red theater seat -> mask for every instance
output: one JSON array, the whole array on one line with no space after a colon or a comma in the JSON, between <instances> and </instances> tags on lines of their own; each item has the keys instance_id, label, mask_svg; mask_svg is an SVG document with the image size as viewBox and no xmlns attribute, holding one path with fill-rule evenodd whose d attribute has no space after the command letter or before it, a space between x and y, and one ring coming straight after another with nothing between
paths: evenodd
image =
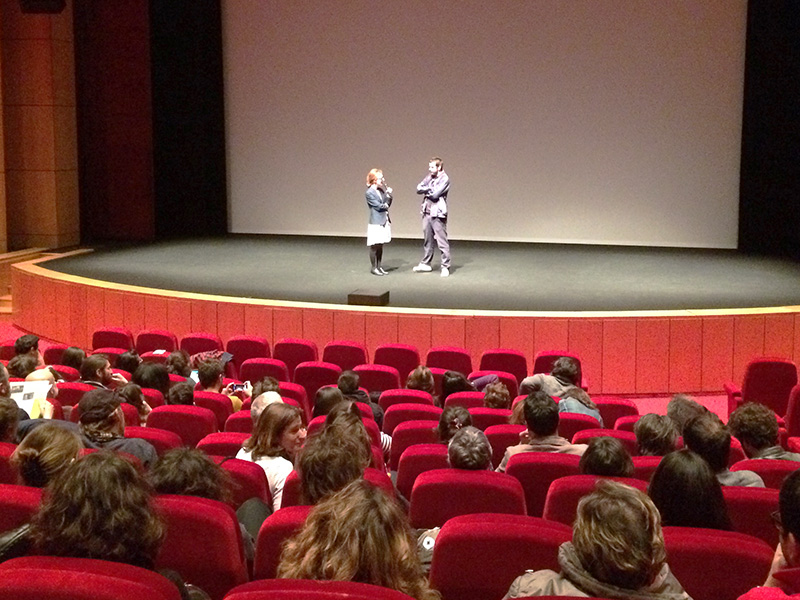
<instances>
[{"instance_id":1,"label":"red theater seat","mask_svg":"<svg viewBox=\"0 0 800 600\"><path fill-rule=\"evenodd\" d=\"M121 327L104 327L94 331L92 337L92 349L107 347L121 348L127 350L134 349L133 335L129 329Z\"/></svg>"},{"instance_id":2,"label":"red theater seat","mask_svg":"<svg viewBox=\"0 0 800 600\"><path fill-rule=\"evenodd\" d=\"M516 378L518 385L528 375L528 366L526 357L523 353L513 349L496 348L484 351L481 357L479 368L480 370L501 371L511 373Z\"/></svg>"},{"instance_id":3,"label":"red theater seat","mask_svg":"<svg viewBox=\"0 0 800 600\"><path fill-rule=\"evenodd\" d=\"M224 600L378 600L415 600L406 594L390 589L373 585L348 581L330 581L283 579L264 579L241 585L233 590Z\"/></svg>"},{"instance_id":4,"label":"red theater seat","mask_svg":"<svg viewBox=\"0 0 800 600\"><path fill-rule=\"evenodd\" d=\"M416 368L421 362L418 349L414 346L406 344L383 344L376 347L373 360L373 363L391 366L397 369L402 379L401 385L405 385L405 381L407 374Z\"/></svg>"},{"instance_id":5,"label":"red theater seat","mask_svg":"<svg viewBox=\"0 0 800 600\"><path fill-rule=\"evenodd\" d=\"M576 455L540 452L518 453L510 458L505 472L519 481L524 489L528 516L538 517L542 516L549 487L551 483L563 477L579 474L579 465L580 457Z\"/></svg>"},{"instance_id":6,"label":"red theater seat","mask_svg":"<svg viewBox=\"0 0 800 600\"><path fill-rule=\"evenodd\" d=\"M433 367L445 370L456 371L466 376L472 372L472 362L470 354L466 349L452 346L438 346L432 348L428 351L425 364L430 368Z\"/></svg>"},{"instance_id":7,"label":"red theater seat","mask_svg":"<svg viewBox=\"0 0 800 600\"><path fill-rule=\"evenodd\" d=\"M354 367L368 363L368 356L366 347L362 344L358 342L346 340L335 340L326 344L323 350L322 361L338 365L343 371L354 369Z\"/></svg>"},{"instance_id":8,"label":"red theater seat","mask_svg":"<svg viewBox=\"0 0 800 600\"><path fill-rule=\"evenodd\" d=\"M273 352L273 357L283 361L287 367L290 380L294 380L294 371L297 365L303 362L310 362L317 361L319 356L316 344L312 341L296 338L283 338L274 345Z\"/></svg>"}]
</instances>

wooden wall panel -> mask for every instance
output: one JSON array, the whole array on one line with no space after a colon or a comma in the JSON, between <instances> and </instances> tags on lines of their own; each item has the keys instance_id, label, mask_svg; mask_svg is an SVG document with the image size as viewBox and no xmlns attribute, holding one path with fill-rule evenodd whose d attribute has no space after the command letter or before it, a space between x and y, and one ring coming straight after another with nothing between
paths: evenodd
<instances>
[{"instance_id":1,"label":"wooden wall panel","mask_svg":"<svg viewBox=\"0 0 800 600\"><path fill-rule=\"evenodd\" d=\"M529 370L529 374L532 366L534 351L534 327L535 319L528 317L504 317L500 319L500 335L499 346L505 348L515 349L525 354L528 362Z\"/></svg>"},{"instance_id":2,"label":"wooden wall panel","mask_svg":"<svg viewBox=\"0 0 800 600\"><path fill-rule=\"evenodd\" d=\"M669 392L674 393L688 393L702 390L702 348L703 334L702 321L695 318L675 318L670 321L670 365Z\"/></svg>"},{"instance_id":3,"label":"wooden wall panel","mask_svg":"<svg viewBox=\"0 0 800 600\"><path fill-rule=\"evenodd\" d=\"M453 346L463 348L466 346L466 317L456 316L449 317L433 316L431 319L431 347L442 346Z\"/></svg>"},{"instance_id":4,"label":"wooden wall panel","mask_svg":"<svg viewBox=\"0 0 800 600\"><path fill-rule=\"evenodd\" d=\"M157 296L149 295L145 297L145 318L146 328L151 329L160 329L169 330L168 305L168 298L161 296ZM134 331L135 336L139 331Z\"/></svg>"},{"instance_id":5,"label":"wooden wall panel","mask_svg":"<svg viewBox=\"0 0 800 600\"><path fill-rule=\"evenodd\" d=\"M317 344L321 359L323 347L333 338L333 311L321 309L302 309L303 320L302 331L302 338L314 341Z\"/></svg>"},{"instance_id":6,"label":"wooden wall panel","mask_svg":"<svg viewBox=\"0 0 800 600\"><path fill-rule=\"evenodd\" d=\"M91 340L94 331L106 325L105 321L104 304L104 293L102 289L94 286L86 286L86 324L89 341L88 347L90 350Z\"/></svg>"},{"instance_id":7,"label":"wooden wall panel","mask_svg":"<svg viewBox=\"0 0 800 600\"><path fill-rule=\"evenodd\" d=\"M137 332L145 328L146 318L146 307L145 309L146 298L144 295L136 293L125 293L123 298L124 326L133 332Z\"/></svg>"},{"instance_id":8,"label":"wooden wall panel","mask_svg":"<svg viewBox=\"0 0 800 600\"><path fill-rule=\"evenodd\" d=\"M236 303L221 302L217 304L217 333L225 345L231 337L238 335L243 335L245 331L245 305Z\"/></svg>"},{"instance_id":9,"label":"wooden wall panel","mask_svg":"<svg viewBox=\"0 0 800 600\"><path fill-rule=\"evenodd\" d=\"M260 336L266 338L270 343L270 348L274 347L274 343L277 339L273 332L273 307L246 305L244 315L244 333L248 335Z\"/></svg>"},{"instance_id":10,"label":"wooden wall panel","mask_svg":"<svg viewBox=\"0 0 800 600\"><path fill-rule=\"evenodd\" d=\"M602 385L603 379L602 361L603 343L603 321L598 319L569 319L569 341L568 350L580 357L585 382L588 378L589 394L605 393Z\"/></svg>"},{"instance_id":11,"label":"wooden wall panel","mask_svg":"<svg viewBox=\"0 0 800 600\"><path fill-rule=\"evenodd\" d=\"M602 393L628 393L636 388L636 338L637 328L635 319L607 319L603 321L602 340Z\"/></svg>"},{"instance_id":12,"label":"wooden wall panel","mask_svg":"<svg viewBox=\"0 0 800 600\"><path fill-rule=\"evenodd\" d=\"M431 317L424 315L407 315L403 314L398 316L398 342L411 345L416 346L419 351L421 361L425 362L425 357L429 349L432 345L431 338Z\"/></svg>"},{"instance_id":13,"label":"wooden wall panel","mask_svg":"<svg viewBox=\"0 0 800 600\"><path fill-rule=\"evenodd\" d=\"M753 358L764 355L764 341L765 323L763 315L744 315L734 317L734 340L733 363L733 375L734 381L742 382L746 365Z\"/></svg>"},{"instance_id":14,"label":"wooden wall panel","mask_svg":"<svg viewBox=\"0 0 800 600\"><path fill-rule=\"evenodd\" d=\"M477 316L466 319L466 343L465 347L471 351L472 361L474 370L478 370L481 356L485 350L499 347L500 333L500 323L501 319L498 317Z\"/></svg>"},{"instance_id":15,"label":"wooden wall panel","mask_svg":"<svg viewBox=\"0 0 800 600\"><path fill-rule=\"evenodd\" d=\"M355 341L366 345L366 322L365 313L361 311L348 311L333 311L333 339Z\"/></svg>"},{"instance_id":16,"label":"wooden wall panel","mask_svg":"<svg viewBox=\"0 0 800 600\"><path fill-rule=\"evenodd\" d=\"M184 336L192 331L192 318L191 314L192 306L192 301L174 298L169 298L167 305L167 313L168 325L167 329L176 335L179 341Z\"/></svg>"},{"instance_id":17,"label":"wooden wall panel","mask_svg":"<svg viewBox=\"0 0 800 600\"><path fill-rule=\"evenodd\" d=\"M702 319L703 329L702 354L702 389L721 391L724 383L732 380L733 373L734 322L733 317L726 316L722 317L708 317Z\"/></svg>"},{"instance_id":18,"label":"wooden wall panel","mask_svg":"<svg viewBox=\"0 0 800 600\"><path fill-rule=\"evenodd\" d=\"M566 319L554 318L556 319L540 318L536 318L534 322L534 340L533 357L540 351L563 350L569 350L569 321Z\"/></svg>"},{"instance_id":19,"label":"wooden wall panel","mask_svg":"<svg viewBox=\"0 0 800 600\"><path fill-rule=\"evenodd\" d=\"M45 286L53 291L52 304L46 304L52 308L52 312L48 320L52 325L50 338L54 340L63 343L70 344L70 284L61 282L51 286Z\"/></svg>"},{"instance_id":20,"label":"wooden wall panel","mask_svg":"<svg viewBox=\"0 0 800 600\"><path fill-rule=\"evenodd\" d=\"M304 338L303 327L303 309L281 308L273 308L273 343L278 341L283 338Z\"/></svg>"},{"instance_id":21,"label":"wooden wall panel","mask_svg":"<svg viewBox=\"0 0 800 600\"><path fill-rule=\"evenodd\" d=\"M389 313L374 313L370 312L365 314L365 341L369 354L371 360L373 360L376 347L382 344L395 343L400 343L399 332L399 319L398 315Z\"/></svg>"},{"instance_id":22,"label":"wooden wall panel","mask_svg":"<svg viewBox=\"0 0 800 600\"><path fill-rule=\"evenodd\" d=\"M793 314L771 314L765 315L764 342L764 356L773 356L793 360L794 353L795 319Z\"/></svg>"},{"instance_id":23,"label":"wooden wall panel","mask_svg":"<svg viewBox=\"0 0 800 600\"><path fill-rule=\"evenodd\" d=\"M649 393L667 393L669 389L670 355L670 323L668 318L648 318L636 320L636 382L635 391L640 394Z\"/></svg>"},{"instance_id":24,"label":"wooden wall panel","mask_svg":"<svg viewBox=\"0 0 800 600\"><path fill-rule=\"evenodd\" d=\"M202 332L216 334L218 329L217 318L217 302L213 301L193 300L191 303L191 331L182 334L179 338L187 333L196 332Z\"/></svg>"},{"instance_id":25,"label":"wooden wall panel","mask_svg":"<svg viewBox=\"0 0 800 600\"><path fill-rule=\"evenodd\" d=\"M70 343L85 349L89 349L91 345L91 332L88 331L87 324L87 287L82 285L70 285L69 310L70 332Z\"/></svg>"},{"instance_id":26,"label":"wooden wall panel","mask_svg":"<svg viewBox=\"0 0 800 600\"><path fill-rule=\"evenodd\" d=\"M106 326L115 326L117 327L124 326L124 318L123 293L115 290L104 289L104 317Z\"/></svg>"}]
</instances>

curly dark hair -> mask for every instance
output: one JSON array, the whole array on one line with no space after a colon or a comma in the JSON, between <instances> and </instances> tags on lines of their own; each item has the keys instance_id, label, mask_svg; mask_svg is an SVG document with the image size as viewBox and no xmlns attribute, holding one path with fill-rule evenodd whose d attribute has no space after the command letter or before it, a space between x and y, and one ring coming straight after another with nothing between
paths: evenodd
<instances>
[{"instance_id":1,"label":"curly dark hair","mask_svg":"<svg viewBox=\"0 0 800 600\"><path fill-rule=\"evenodd\" d=\"M147 475L149 481L157 493L183 495L200 497L225 502L230 502L231 498L232 479L226 471L212 461L206 454L199 450L190 448L177 448L166 453L158 460Z\"/></svg>"},{"instance_id":2,"label":"curly dark hair","mask_svg":"<svg viewBox=\"0 0 800 600\"><path fill-rule=\"evenodd\" d=\"M748 402L737 409L731 414L728 425L732 433L743 445L758 451L778 444L778 436L779 428L775 414L768 406L754 402Z\"/></svg>"},{"instance_id":3,"label":"curly dark hair","mask_svg":"<svg viewBox=\"0 0 800 600\"><path fill-rule=\"evenodd\" d=\"M164 526L152 509L152 490L133 464L119 455L109 451L100 451L83 457L71 464L51 482L45 492L42 504L31 525L31 534L36 550L44 555L92 558L126 563L152 570L164 533Z\"/></svg>"}]
</instances>

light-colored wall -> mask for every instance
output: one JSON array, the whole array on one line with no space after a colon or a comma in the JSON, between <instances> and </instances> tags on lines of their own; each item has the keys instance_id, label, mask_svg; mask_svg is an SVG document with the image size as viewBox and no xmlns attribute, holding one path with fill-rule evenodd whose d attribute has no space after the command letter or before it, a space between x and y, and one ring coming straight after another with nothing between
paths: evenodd
<instances>
[{"instance_id":1,"label":"light-colored wall","mask_svg":"<svg viewBox=\"0 0 800 600\"><path fill-rule=\"evenodd\" d=\"M18 0L0 0L2 13L2 54L0 72L2 76L2 136L4 152L2 161L3 189L2 229L9 250L31 247L62 247L77 244L79 240L78 172L74 48L71 2L59 15L22 14Z\"/></svg>"}]
</instances>

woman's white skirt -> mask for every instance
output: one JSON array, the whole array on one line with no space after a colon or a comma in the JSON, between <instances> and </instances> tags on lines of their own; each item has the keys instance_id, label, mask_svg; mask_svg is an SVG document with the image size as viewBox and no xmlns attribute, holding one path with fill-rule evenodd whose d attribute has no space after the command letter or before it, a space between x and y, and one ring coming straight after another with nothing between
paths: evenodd
<instances>
[{"instance_id":1,"label":"woman's white skirt","mask_svg":"<svg viewBox=\"0 0 800 600\"><path fill-rule=\"evenodd\" d=\"M372 224L368 224L367 237L367 246L372 246L372 245L389 243L391 240L391 226L388 222L384 225Z\"/></svg>"}]
</instances>

